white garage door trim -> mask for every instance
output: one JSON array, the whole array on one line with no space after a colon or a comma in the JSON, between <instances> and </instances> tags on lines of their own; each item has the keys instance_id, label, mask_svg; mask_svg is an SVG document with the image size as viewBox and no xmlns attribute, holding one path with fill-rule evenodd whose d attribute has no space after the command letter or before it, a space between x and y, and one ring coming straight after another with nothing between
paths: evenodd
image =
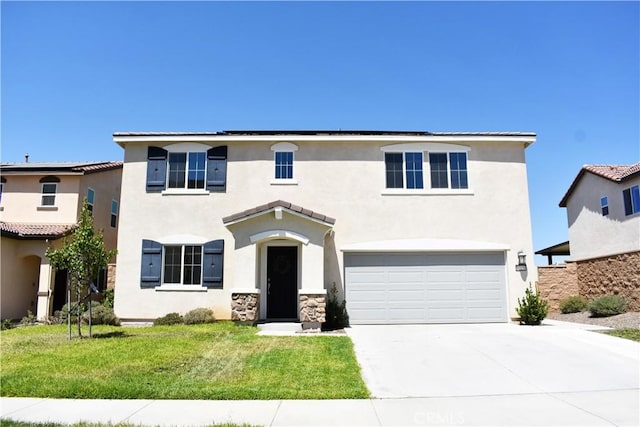
<instances>
[{"instance_id":1,"label":"white garage door trim","mask_svg":"<svg viewBox=\"0 0 640 427\"><path fill-rule=\"evenodd\" d=\"M345 252L345 288L348 312L351 324L470 323L508 322L506 274L505 251L483 252Z\"/></svg>"}]
</instances>

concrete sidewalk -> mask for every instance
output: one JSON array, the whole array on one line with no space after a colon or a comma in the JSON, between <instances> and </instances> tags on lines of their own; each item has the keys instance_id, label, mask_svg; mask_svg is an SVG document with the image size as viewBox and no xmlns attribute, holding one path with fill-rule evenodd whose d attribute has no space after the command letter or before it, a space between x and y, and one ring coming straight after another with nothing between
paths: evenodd
<instances>
[{"instance_id":1,"label":"concrete sidewalk","mask_svg":"<svg viewBox=\"0 0 640 427\"><path fill-rule=\"evenodd\" d=\"M638 389L625 390L561 393L518 394L514 395L352 400L322 400L220 401L132 400L77 400L22 398L0 398L0 417L21 421L73 423L81 421L108 423L127 423L150 426L197 426L224 423L249 424L263 426L409 426L413 425L522 426L638 426L640 421L636 408L640 397Z\"/></svg>"}]
</instances>

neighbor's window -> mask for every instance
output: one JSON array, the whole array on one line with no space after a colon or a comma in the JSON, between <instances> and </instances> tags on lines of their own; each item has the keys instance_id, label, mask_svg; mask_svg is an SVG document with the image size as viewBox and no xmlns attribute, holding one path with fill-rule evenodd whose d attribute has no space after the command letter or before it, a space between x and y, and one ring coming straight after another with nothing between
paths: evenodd
<instances>
[{"instance_id":1,"label":"neighbor's window","mask_svg":"<svg viewBox=\"0 0 640 427\"><path fill-rule=\"evenodd\" d=\"M385 155L386 181L386 188L394 188L421 189L424 187L423 168L423 154L420 152L413 152L399 153L387 152Z\"/></svg>"},{"instance_id":2,"label":"neighbor's window","mask_svg":"<svg viewBox=\"0 0 640 427\"><path fill-rule=\"evenodd\" d=\"M283 152L275 151L275 179L293 179L293 152Z\"/></svg>"},{"instance_id":3,"label":"neighbor's window","mask_svg":"<svg viewBox=\"0 0 640 427\"><path fill-rule=\"evenodd\" d=\"M206 162L206 153L202 152L195 152L185 153L171 152L168 156L169 163L168 172L168 188L205 189Z\"/></svg>"},{"instance_id":4,"label":"neighbor's window","mask_svg":"<svg viewBox=\"0 0 640 427\"><path fill-rule=\"evenodd\" d=\"M463 152L451 152L449 153L429 153L430 174L431 182L431 188L438 189L468 189L467 153Z\"/></svg>"},{"instance_id":5,"label":"neighbor's window","mask_svg":"<svg viewBox=\"0 0 640 427\"><path fill-rule=\"evenodd\" d=\"M89 211L89 212L93 213L94 206L95 192L92 188L88 188L87 193L87 207Z\"/></svg>"},{"instance_id":6,"label":"neighbor's window","mask_svg":"<svg viewBox=\"0 0 640 427\"><path fill-rule=\"evenodd\" d=\"M623 191L623 199L624 203L625 215L631 215L640 212L640 186L636 185L624 190Z\"/></svg>"},{"instance_id":7,"label":"neighbor's window","mask_svg":"<svg viewBox=\"0 0 640 427\"><path fill-rule=\"evenodd\" d=\"M608 200L607 196L603 196L600 200L601 210L602 216L607 216L609 215L609 211Z\"/></svg>"},{"instance_id":8,"label":"neighbor's window","mask_svg":"<svg viewBox=\"0 0 640 427\"><path fill-rule=\"evenodd\" d=\"M4 188L4 183L1 183L0 181L0 204L2 200L2 196Z\"/></svg>"},{"instance_id":9,"label":"neighbor's window","mask_svg":"<svg viewBox=\"0 0 640 427\"><path fill-rule=\"evenodd\" d=\"M55 206L55 202L57 189L57 183L42 183L42 189L41 206Z\"/></svg>"},{"instance_id":10,"label":"neighbor's window","mask_svg":"<svg viewBox=\"0 0 640 427\"><path fill-rule=\"evenodd\" d=\"M110 226L114 228L117 226L118 205L118 203L116 200L112 200L111 205Z\"/></svg>"},{"instance_id":11,"label":"neighbor's window","mask_svg":"<svg viewBox=\"0 0 640 427\"><path fill-rule=\"evenodd\" d=\"M170 284L183 284L187 285L196 284L201 284L202 268L202 246L182 245L172 246L168 245L164 247L164 262L163 264L164 278L163 282Z\"/></svg>"}]
</instances>

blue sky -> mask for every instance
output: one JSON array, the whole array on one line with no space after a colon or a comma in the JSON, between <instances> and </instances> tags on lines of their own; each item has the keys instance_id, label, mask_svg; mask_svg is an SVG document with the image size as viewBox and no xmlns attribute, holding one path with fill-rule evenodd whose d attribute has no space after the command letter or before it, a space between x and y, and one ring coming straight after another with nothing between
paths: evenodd
<instances>
[{"instance_id":1,"label":"blue sky","mask_svg":"<svg viewBox=\"0 0 640 427\"><path fill-rule=\"evenodd\" d=\"M583 164L632 164L640 159L640 2L406 2L247 3L231 2L1 2L1 155L2 161L21 161L27 151L33 161L64 161L123 159L122 149L112 142L113 131L216 131L228 129L338 129L460 131L534 131L539 140L526 151L535 250L567 240L566 214L557 204Z\"/></svg>"}]
</instances>

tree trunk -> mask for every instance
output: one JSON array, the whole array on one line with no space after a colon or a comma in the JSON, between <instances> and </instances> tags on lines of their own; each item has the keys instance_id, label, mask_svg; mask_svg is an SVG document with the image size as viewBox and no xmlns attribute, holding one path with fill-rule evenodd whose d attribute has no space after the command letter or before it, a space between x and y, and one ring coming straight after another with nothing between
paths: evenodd
<instances>
[{"instance_id":1,"label":"tree trunk","mask_svg":"<svg viewBox=\"0 0 640 427\"><path fill-rule=\"evenodd\" d=\"M89 327L89 338L92 338L92 303L91 305L92 299L92 291L90 287L89 286L88 294L89 314L88 329Z\"/></svg>"},{"instance_id":2,"label":"tree trunk","mask_svg":"<svg viewBox=\"0 0 640 427\"><path fill-rule=\"evenodd\" d=\"M71 297L70 276L69 271L67 271L67 278L66 282L67 286L67 312L68 334L68 339L71 340L72 338L71 317Z\"/></svg>"},{"instance_id":3,"label":"tree trunk","mask_svg":"<svg viewBox=\"0 0 640 427\"><path fill-rule=\"evenodd\" d=\"M82 338L81 325L81 319L82 315L81 304L82 303L81 298L81 293L79 288L78 287L77 294L77 320L78 334L79 338Z\"/></svg>"}]
</instances>

